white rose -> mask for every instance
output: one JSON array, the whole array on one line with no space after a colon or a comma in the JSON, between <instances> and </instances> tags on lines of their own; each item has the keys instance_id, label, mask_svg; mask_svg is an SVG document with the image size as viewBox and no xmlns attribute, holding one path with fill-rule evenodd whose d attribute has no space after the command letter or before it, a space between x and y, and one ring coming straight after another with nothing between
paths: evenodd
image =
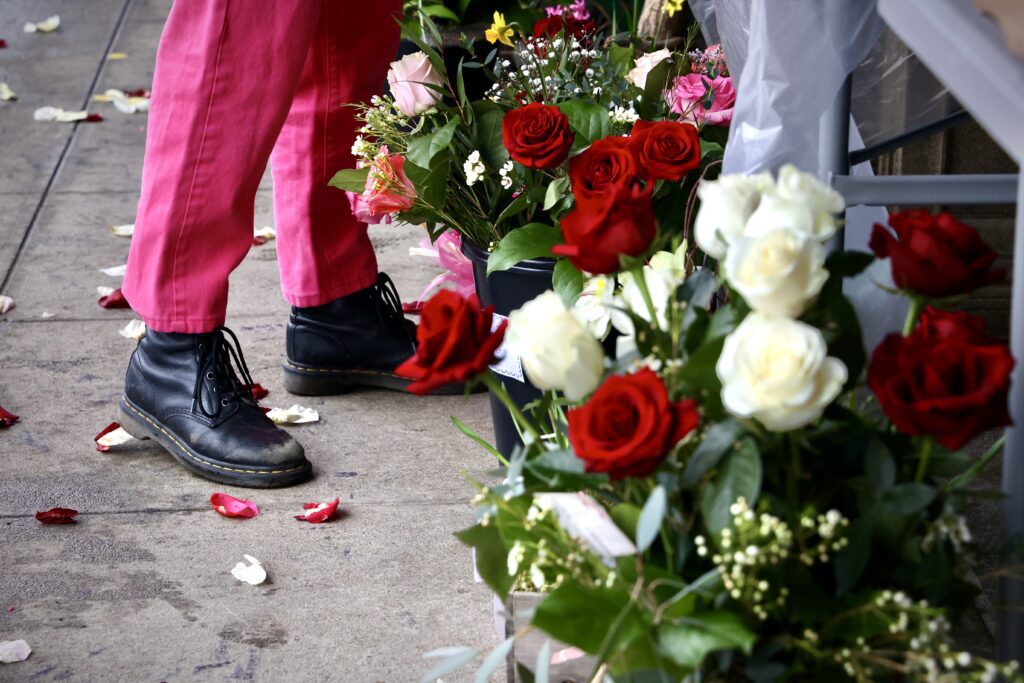
<instances>
[{"instance_id":1,"label":"white rose","mask_svg":"<svg viewBox=\"0 0 1024 683\"><path fill-rule=\"evenodd\" d=\"M387 78L396 106L404 115L411 117L421 114L436 105L442 98L442 92L423 84L442 86L442 78L433 67L425 53L417 52L404 56L399 60L391 63Z\"/></svg>"},{"instance_id":2,"label":"white rose","mask_svg":"<svg viewBox=\"0 0 1024 683\"><path fill-rule=\"evenodd\" d=\"M804 323L784 318L771 318L752 312L726 339L715 370L723 385L722 394L723 405L730 413L741 418L754 418L770 430L780 432L797 429L813 422L839 394L847 378L847 369L840 360L827 356L826 343L820 331Z\"/></svg>"},{"instance_id":3,"label":"white rose","mask_svg":"<svg viewBox=\"0 0 1024 683\"><path fill-rule=\"evenodd\" d=\"M742 237L749 218L757 207L763 192L773 188L773 180L768 172L755 175L732 174L721 176L718 180L702 182L697 190L701 203L695 223L695 238L699 248L714 259L723 259L730 242Z\"/></svg>"},{"instance_id":4,"label":"white rose","mask_svg":"<svg viewBox=\"0 0 1024 683\"><path fill-rule=\"evenodd\" d=\"M580 400L597 388L603 376L604 368L604 356L603 349L584 324L566 308L559 295L552 291L547 291L510 314L505 340L508 352L519 357L531 382L542 390L561 390L569 400Z\"/></svg>"},{"instance_id":5,"label":"white rose","mask_svg":"<svg viewBox=\"0 0 1024 683\"><path fill-rule=\"evenodd\" d=\"M626 74L625 80L635 86L641 89L645 88L648 75L657 65L671 57L671 51L667 49L663 49L655 52L645 54L639 57L635 61L635 67Z\"/></svg>"},{"instance_id":6,"label":"white rose","mask_svg":"<svg viewBox=\"0 0 1024 683\"><path fill-rule=\"evenodd\" d=\"M845 201L840 193L819 180L816 176L799 171L794 165L788 164L779 169L776 193L781 198L802 203L811 213L811 221L810 234L821 241L827 240L835 234L837 228L834 215L845 209Z\"/></svg>"},{"instance_id":7,"label":"white rose","mask_svg":"<svg viewBox=\"0 0 1024 683\"><path fill-rule=\"evenodd\" d=\"M724 274L730 284L755 311L771 316L796 318L804 311L809 303L818 295L828 278L828 273L824 266L824 250L821 244L808 235L786 228L778 228L758 236L740 238L729 247L724 263Z\"/></svg>"}]
</instances>

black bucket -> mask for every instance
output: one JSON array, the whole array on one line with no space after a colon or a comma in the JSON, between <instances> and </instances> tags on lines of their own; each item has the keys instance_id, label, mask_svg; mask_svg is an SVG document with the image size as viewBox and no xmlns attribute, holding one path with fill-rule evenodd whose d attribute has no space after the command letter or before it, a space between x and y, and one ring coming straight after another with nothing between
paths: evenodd
<instances>
[{"instance_id":1,"label":"black bucket","mask_svg":"<svg viewBox=\"0 0 1024 683\"><path fill-rule=\"evenodd\" d=\"M493 305L496 314L507 317L510 313L551 288L555 261L551 259L534 259L523 261L507 270L494 273L487 277L486 270L489 253L463 238L462 251L472 262L477 295L483 305ZM521 407L539 398L542 392L530 383L517 359L505 358L495 375L503 382L513 400ZM508 458L517 445L521 444L518 432L510 414L501 401L491 394L490 399L497 450Z\"/></svg>"}]
</instances>

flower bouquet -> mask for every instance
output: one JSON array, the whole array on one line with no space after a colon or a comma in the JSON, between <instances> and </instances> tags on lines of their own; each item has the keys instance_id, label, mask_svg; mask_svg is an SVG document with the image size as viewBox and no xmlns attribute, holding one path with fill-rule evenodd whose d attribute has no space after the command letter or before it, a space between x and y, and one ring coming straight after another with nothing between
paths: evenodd
<instances>
[{"instance_id":1,"label":"flower bouquet","mask_svg":"<svg viewBox=\"0 0 1024 683\"><path fill-rule=\"evenodd\" d=\"M1016 664L991 662L958 648L951 630L979 590L971 575L971 536L962 514L971 481L1000 452L1001 440L975 459L961 450L980 433L1009 424L1006 401L1013 360L1006 346L987 337L979 318L949 309L965 294L1003 276L992 268L995 254L972 229L946 214L906 211L875 227L871 253L825 253L823 243L836 231L832 214L843 200L815 179L788 166L773 176L727 176L702 184L697 246L718 258L718 268L701 267L670 252L607 260L598 270L627 276L628 283L606 303L610 314L629 320L632 342L614 362L605 360L589 324L552 292L532 300L492 333L488 310L448 291L426 303L418 355L402 370L424 382L482 379L498 394L503 388L483 370L502 335L545 395L515 415L526 444L509 458L500 485L478 484L477 523L456 535L474 550L479 574L501 599L515 589L542 593L532 618L480 662L477 680L484 680L526 632L536 631L594 658L593 681L967 681L1022 680ZM912 299L904 330L888 337L868 357L853 307L843 294L843 280L863 272L876 257L890 259L897 295ZM458 646L428 654L442 660L423 680L432 680L474 660L475 652ZM548 681L552 648L546 645L526 680ZM600 213L604 205L582 201L584 214Z\"/></svg>"}]
</instances>

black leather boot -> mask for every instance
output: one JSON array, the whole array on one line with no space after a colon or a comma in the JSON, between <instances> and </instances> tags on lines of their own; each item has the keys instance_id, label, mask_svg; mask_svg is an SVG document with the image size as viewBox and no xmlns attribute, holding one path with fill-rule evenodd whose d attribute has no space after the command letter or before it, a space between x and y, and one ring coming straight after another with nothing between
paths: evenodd
<instances>
[{"instance_id":1,"label":"black leather boot","mask_svg":"<svg viewBox=\"0 0 1024 683\"><path fill-rule=\"evenodd\" d=\"M149 331L140 341L130 361L126 375L125 394L119 405L119 422L128 433L138 438L153 438L189 470L209 480L242 487L280 487L296 484L311 478L312 466L305 457L303 447L290 435L271 421L258 406L248 387L252 382L236 336L226 328L222 327L209 334L184 334ZM242 375L241 381L232 366L232 360Z\"/></svg>"},{"instance_id":2,"label":"black leather boot","mask_svg":"<svg viewBox=\"0 0 1024 683\"><path fill-rule=\"evenodd\" d=\"M381 272L375 285L320 306L305 308L293 307L287 328L287 361L284 366L285 388L291 393L301 395L330 395L347 392L359 385L405 391L412 382L395 374L394 369L414 354L416 349L416 326L404 317L399 296L391 279ZM435 394L459 394L464 390L461 384L440 388Z\"/></svg>"}]
</instances>

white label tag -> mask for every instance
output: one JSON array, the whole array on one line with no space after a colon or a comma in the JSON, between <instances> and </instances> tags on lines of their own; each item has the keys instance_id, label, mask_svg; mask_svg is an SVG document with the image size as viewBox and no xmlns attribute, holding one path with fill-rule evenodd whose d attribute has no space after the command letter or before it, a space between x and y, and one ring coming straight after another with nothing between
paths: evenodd
<instances>
[{"instance_id":1,"label":"white label tag","mask_svg":"<svg viewBox=\"0 0 1024 683\"><path fill-rule=\"evenodd\" d=\"M491 370L499 375L525 383L523 370L520 358L508 353L504 340L495 353L497 362L490 366ZM492 320L492 332L496 330L500 324L509 318L495 313Z\"/></svg>"},{"instance_id":2,"label":"white label tag","mask_svg":"<svg viewBox=\"0 0 1024 683\"><path fill-rule=\"evenodd\" d=\"M611 519L605 510L589 495L580 493L551 493L537 494L536 498L540 504L549 506L562 526L570 535L580 539L594 552L603 558L608 565L613 564L613 558L637 554L637 549L633 542L625 535Z\"/></svg>"}]
</instances>

